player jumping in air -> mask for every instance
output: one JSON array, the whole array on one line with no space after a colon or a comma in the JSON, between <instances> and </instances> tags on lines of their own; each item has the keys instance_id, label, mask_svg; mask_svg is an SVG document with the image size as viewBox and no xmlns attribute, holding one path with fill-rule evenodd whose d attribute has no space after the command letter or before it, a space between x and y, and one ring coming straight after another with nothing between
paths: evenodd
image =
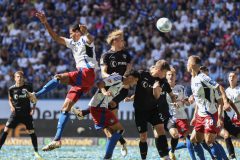
<instances>
[{"instance_id":1,"label":"player jumping in air","mask_svg":"<svg viewBox=\"0 0 240 160\"><path fill-rule=\"evenodd\" d=\"M84 93L88 92L94 84L95 76L95 68L97 68L97 63L96 61L93 41L93 37L89 34L87 29L85 25L74 25L70 27L69 31L70 35L70 39L68 38L58 36L52 29L48 23L45 14L41 12L37 12L36 15L40 20L47 30L53 39L60 44L64 45L72 50L74 59L75 59L76 65L77 70L72 72L64 73L60 74L56 74L53 79L48 82L41 90L36 93L29 93L30 99L31 101L36 102L37 98L55 88L60 84L64 84L72 86L67 95L64 103L62 108L62 112L59 118L57 127L57 131L53 141L49 144L42 148L45 152L57 148L61 147L61 141L60 141L64 127L69 118L70 113L69 112L72 107L80 97Z\"/></svg>"},{"instance_id":2,"label":"player jumping in air","mask_svg":"<svg viewBox=\"0 0 240 160\"><path fill-rule=\"evenodd\" d=\"M131 67L130 63L131 61L131 57L125 49L124 34L125 33L121 30L115 30L109 34L107 38L107 43L112 46L111 47L109 51L101 56L101 69L102 77L105 78L109 76L109 75L113 73L117 73L122 76L130 71ZM116 117L118 117L118 113L119 103L127 97L128 93L128 87L130 86L124 85L124 86L116 97L114 97L112 101L110 101L108 108L114 113ZM72 108L73 113L79 118L77 119L82 119L83 117L84 116L90 113L89 109L80 111L75 109L76 108ZM122 136L119 140L122 146L121 152L123 156L126 156L127 154L126 142L124 138ZM112 135L105 129L104 131L108 138Z\"/></svg>"}]
</instances>

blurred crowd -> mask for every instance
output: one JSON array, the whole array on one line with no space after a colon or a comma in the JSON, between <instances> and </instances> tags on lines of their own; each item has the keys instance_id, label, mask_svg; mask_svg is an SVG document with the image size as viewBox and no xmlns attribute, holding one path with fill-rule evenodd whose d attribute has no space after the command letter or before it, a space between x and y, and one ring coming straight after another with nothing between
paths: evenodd
<instances>
[{"instance_id":1,"label":"blurred crowd","mask_svg":"<svg viewBox=\"0 0 240 160\"><path fill-rule=\"evenodd\" d=\"M23 70L28 81L33 83L35 92L52 78L57 73L65 72L75 70L75 63L72 56L71 50L54 42L44 27L34 15L37 9L44 11L48 18L48 21L53 28L55 32L62 36L69 37L68 28L71 24L76 23L86 24L90 33L95 37L96 52L98 61L102 53L106 52L110 48L106 43L106 37L109 32L117 28L123 29L125 33L126 47L131 55L134 69L148 69L157 59L164 59L168 60L170 64L176 68L178 82L188 86L191 76L186 70L187 57L190 55L199 55L203 61L203 65L208 67L210 71L210 76L215 80L224 85L228 85L227 79L228 71L236 70L240 76L240 3L233 0L194 0L190 1L186 0L80 0L76 1L72 0L67 1L63 0L0 0L0 98L7 97L7 93L8 87L14 83L12 79L13 73L17 70ZM172 21L173 25L172 32L163 34L159 32L154 25L159 17L167 17ZM67 86L62 86L57 89L47 94L45 98L63 98L67 90ZM89 97L94 93L94 88L93 90L84 97Z\"/></svg>"}]
</instances>

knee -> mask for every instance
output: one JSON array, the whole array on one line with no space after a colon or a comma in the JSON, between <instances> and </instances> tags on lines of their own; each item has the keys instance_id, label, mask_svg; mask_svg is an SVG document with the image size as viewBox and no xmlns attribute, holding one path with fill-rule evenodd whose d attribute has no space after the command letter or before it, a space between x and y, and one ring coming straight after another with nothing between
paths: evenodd
<instances>
[{"instance_id":1,"label":"knee","mask_svg":"<svg viewBox=\"0 0 240 160\"><path fill-rule=\"evenodd\" d=\"M196 138L195 136L191 136L190 139L191 143L197 143Z\"/></svg>"},{"instance_id":2,"label":"knee","mask_svg":"<svg viewBox=\"0 0 240 160\"><path fill-rule=\"evenodd\" d=\"M73 106L73 105L76 103L68 99L64 102L63 108L62 106L62 111L70 111Z\"/></svg>"},{"instance_id":3,"label":"knee","mask_svg":"<svg viewBox=\"0 0 240 160\"><path fill-rule=\"evenodd\" d=\"M177 130L178 129L173 128L175 129L170 129L170 133L172 137L172 138L176 139L179 138L179 134Z\"/></svg>"},{"instance_id":4,"label":"knee","mask_svg":"<svg viewBox=\"0 0 240 160\"><path fill-rule=\"evenodd\" d=\"M147 133L141 133L140 136L140 141L142 142L146 142L147 140Z\"/></svg>"},{"instance_id":5,"label":"knee","mask_svg":"<svg viewBox=\"0 0 240 160\"><path fill-rule=\"evenodd\" d=\"M230 137L229 133L227 132L225 132L223 138L226 139Z\"/></svg>"}]
</instances>

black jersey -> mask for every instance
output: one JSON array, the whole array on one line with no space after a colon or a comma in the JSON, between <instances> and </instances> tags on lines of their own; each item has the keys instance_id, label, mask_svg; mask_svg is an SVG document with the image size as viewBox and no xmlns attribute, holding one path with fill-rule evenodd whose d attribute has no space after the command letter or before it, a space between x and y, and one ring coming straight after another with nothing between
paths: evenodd
<instances>
[{"instance_id":1,"label":"black jersey","mask_svg":"<svg viewBox=\"0 0 240 160\"><path fill-rule=\"evenodd\" d=\"M31 84L24 83L26 84L22 85L24 86L18 87L15 85L11 86L8 91L9 93L9 95L12 99L12 103L15 109L16 116L17 115L29 115L29 114L31 110L30 100L29 99L26 92L22 89L26 89L30 92L33 92L33 89Z\"/></svg>"},{"instance_id":2,"label":"black jersey","mask_svg":"<svg viewBox=\"0 0 240 160\"><path fill-rule=\"evenodd\" d=\"M171 93L172 91L171 87L170 87L169 83L168 83L166 78L162 78L164 79L160 79L159 83L161 88L162 88L162 92L159 99L158 98L158 102L159 112L160 112L164 114L166 115L164 116L170 116L168 103L167 100L167 93Z\"/></svg>"},{"instance_id":3,"label":"black jersey","mask_svg":"<svg viewBox=\"0 0 240 160\"><path fill-rule=\"evenodd\" d=\"M140 74L140 78L137 83L135 91L135 94L133 106L134 106L135 110L142 110L147 111L152 110L157 107L158 103L158 101L153 95L153 85L155 82L161 80L158 78L152 77L150 73L147 71L141 71Z\"/></svg>"},{"instance_id":4,"label":"black jersey","mask_svg":"<svg viewBox=\"0 0 240 160\"><path fill-rule=\"evenodd\" d=\"M126 71L127 67L127 66L131 61L131 57L127 51L126 50L122 50L120 51L114 52L110 50L108 52L103 54L101 57L101 65L107 65L107 73L110 74L114 73L115 72L123 76Z\"/></svg>"}]
</instances>

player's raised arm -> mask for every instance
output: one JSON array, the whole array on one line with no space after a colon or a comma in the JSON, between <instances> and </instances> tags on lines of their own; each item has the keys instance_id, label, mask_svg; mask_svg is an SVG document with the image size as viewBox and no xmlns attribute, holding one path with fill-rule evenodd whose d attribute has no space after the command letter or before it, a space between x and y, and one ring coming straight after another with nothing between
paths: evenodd
<instances>
[{"instance_id":1,"label":"player's raised arm","mask_svg":"<svg viewBox=\"0 0 240 160\"><path fill-rule=\"evenodd\" d=\"M45 27L50 35L54 40L60 44L65 45L66 45L64 38L65 37L61 37L55 33L47 21L47 20L46 16L43 12L39 11L37 12L36 13L36 17L38 17L41 22Z\"/></svg>"},{"instance_id":2,"label":"player's raised arm","mask_svg":"<svg viewBox=\"0 0 240 160\"><path fill-rule=\"evenodd\" d=\"M89 46L91 43L93 43L94 39L92 35L88 32L87 27L86 25L79 25L80 30L81 34L86 36L86 41Z\"/></svg>"}]
</instances>

